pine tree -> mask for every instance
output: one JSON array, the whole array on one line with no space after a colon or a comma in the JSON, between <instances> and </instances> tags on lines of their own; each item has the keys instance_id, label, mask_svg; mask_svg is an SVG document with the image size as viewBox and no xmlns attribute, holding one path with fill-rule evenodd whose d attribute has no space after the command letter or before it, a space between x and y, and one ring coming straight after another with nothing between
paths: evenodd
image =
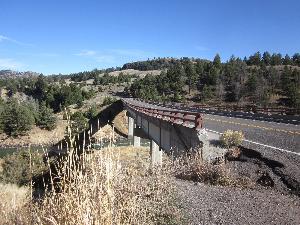
<instances>
[{"instance_id":1,"label":"pine tree","mask_svg":"<svg viewBox=\"0 0 300 225\"><path fill-rule=\"evenodd\" d=\"M195 85L197 81L197 77L198 77L196 73L195 68L191 61L187 61L189 62L185 65L185 72L187 77L187 81L189 88L189 95L191 91L191 89L194 85L195 87Z\"/></svg>"},{"instance_id":2,"label":"pine tree","mask_svg":"<svg viewBox=\"0 0 300 225\"><path fill-rule=\"evenodd\" d=\"M270 65L271 63L271 56L269 52L264 52L262 57L262 61L263 61L265 65Z\"/></svg>"},{"instance_id":3,"label":"pine tree","mask_svg":"<svg viewBox=\"0 0 300 225\"><path fill-rule=\"evenodd\" d=\"M293 63L289 55L287 54L286 54L284 59L283 60L283 65L292 65Z\"/></svg>"},{"instance_id":4,"label":"pine tree","mask_svg":"<svg viewBox=\"0 0 300 225\"><path fill-rule=\"evenodd\" d=\"M34 123L34 118L30 110L24 105L24 106L19 104L15 99L11 99L10 101L6 103L4 108L2 112L1 113L0 118L3 130L7 135L12 136L17 136L26 134L31 128Z\"/></svg>"},{"instance_id":5,"label":"pine tree","mask_svg":"<svg viewBox=\"0 0 300 225\"><path fill-rule=\"evenodd\" d=\"M214 56L213 64L215 67L220 69L222 64L221 63L221 59L219 54L216 54L215 58Z\"/></svg>"},{"instance_id":6,"label":"pine tree","mask_svg":"<svg viewBox=\"0 0 300 225\"><path fill-rule=\"evenodd\" d=\"M47 107L45 102L41 102L39 109L39 111L37 123L38 126L43 129L52 130L56 127L56 118L53 112L53 110Z\"/></svg>"}]
</instances>

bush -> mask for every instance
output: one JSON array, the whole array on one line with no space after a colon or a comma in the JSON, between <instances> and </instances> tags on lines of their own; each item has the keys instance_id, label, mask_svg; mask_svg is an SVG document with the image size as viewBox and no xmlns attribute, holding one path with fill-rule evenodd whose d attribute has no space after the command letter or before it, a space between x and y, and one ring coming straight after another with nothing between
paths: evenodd
<instances>
[{"instance_id":1,"label":"bush","mask_svg":"<svg viewBox=\"0 0 300 225\"><path fill-rule=\"evenodd\" d=\"M3 109L0 116L0 122L2 125L0 126L7 135L12 136L17 136L26 134L31 128L35 121L34 114L30 109L30 108L25 105L22 105L18 103L15 99L12 99L4 105Z\"/></svg>"},{"instance_id":2,"label":"bush","mask_svg":"<svg viewBox=\"0 0 300 225\"><path fill-rule=\"evenodd\" d=\"M181 159L177 161L177 167L180 167L176 170L180 172L176 176L182 179L195 181L197 182L201 182L214 185L218 185L227 186L233 184L234 182L230 175L228 170L225 166L224 164L215 165L207 162L204 162L201 157L199 153L196 153L191 156Z\"/></svg>"},{"instance_id":3,"label":"bush","mask_svg":"<svg viewBox=\"0 0 300 225\"><path fill-rule=\"evenodd\" d=\"M2 168L2 172L0 175L1 181L5 183L12 183L22 186L20 185L25 185L30 183L31 179L34 175L40 174L45 168L43 161L42 155L40 154L36 151L29 153L29 151L21 150L17 152L16 152L11 155L5 156L3 159Z\"/></svg>"},{"instance_id":4,"label":"bush","mask_svg":"<svg viewBox=\"0 0 300 225\"><path fill-rule=\"evenodd\" d=\"M89 107L88 111L85 113L85 117L89 119L92 119L96 117L97 115L97 108L95 104L93 104L93 105Z\"/></svg>"},{"instance_id":5,"label":"bush","mask_svg":"<svg viewBox=\"0 0 300 225\"><path fill-rule=\"evenodd\" d=\"M241 131L237 131L227 130L221 135L220 140L221 143L224 147L229 148L236 147L242 144L242 143L244 139L244 135Z\"/></svg>"},{"instance_id":6,"label":"bush","mask_svg":"<svg viewBox=\"0 0 300 225\"><path fill-rule=\"evenodd\" d=\"M117 101L118 100L114 97L106 96L103 101L102 106L110 105L111 104Z\"/></svg>"},{"instance_id":7,"label":"bush","mask_svg":"<svg viewBox=\"0 0 300 225\"><path fill-rule=\"evenodd\" d=\"M73 135L80 133L86 129L87 127L88 120L87 119L82 112L78 111L74 113L73 113L70 118L71 120L71 126L72 134L75 134Z\"/></svg>"},{"instance_id":8,"label":"bush","mask_svg":"<svg viewBox=\"0 0 300 225\"><path fill-rule=\"evenodd\" d=\"M229 149L228 150L226 154L226 158L230 160L231 159L235 159L239 158L239 157L241 153L240 148L238 147L233 147Z\"/></svg>"}]
</instances>

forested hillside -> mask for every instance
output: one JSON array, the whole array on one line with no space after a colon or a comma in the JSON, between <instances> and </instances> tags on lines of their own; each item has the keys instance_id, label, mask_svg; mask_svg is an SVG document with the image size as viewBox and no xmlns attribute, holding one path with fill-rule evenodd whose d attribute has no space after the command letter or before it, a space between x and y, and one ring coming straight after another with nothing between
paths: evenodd
<instances>
[{"instance_id":1,"label":"forested hillside","mask_svg":"<svg viewBox=\"0 0 300 225\"><path fill-rule=\"evenodd\" d=\"M271 54L267 52L262 55L258 52L248 58L241 59L233 56L226 62L222 63L219 55L216 55L213 61L195 59L183 58L179 60L171 59L159 59L126 64L126 68L144 69L145 68L158 69L167 68L158 77L149 76L135 81L130 88L131 95L137 98L167 101L184 101L187 97L189 100L205 102L231 102L243 104L254 104L264 106L272 105L275 106L286 106L299 108L300 104L300 54L296 54L291 57L287 55L283 58L281 54Z\"/></svg>"},{"instance_id":2,"label":"forested hillside","mask_svg":"<svg viewBox=\"0 0 300 225\"><path fill-rule=\"evenodd\" d=\"M76 105L79 110L83 105L83 101L92 98L98 93L102 93L105 88L109 91L105 94L125 95L143 99L158 101L185 101L202 102L212 104L230 104L268 106L300 108L300 53L292 56L266 53L261 54L258 52L243 60L233 56L226 62L221 62L221 57L217 54L212 61L192 58L162 58L125 64L122 68L112 68L75 73L67 75L57 75L45 76L30 72L30 76L26 73L22 73L11 71L2 71L0 82L0 106L0 130L11 136L21 135L30 129L33 124L41 128L50 130L55 127L55 118L54 114L71 105ZM84 118L83 114L78 114L78 118ZM25 97L27 99L20 100L21 96ZM114 89L122 86L122 89ZM144 70L143 74L139 73Z\"/></svg>"}]
</instances>

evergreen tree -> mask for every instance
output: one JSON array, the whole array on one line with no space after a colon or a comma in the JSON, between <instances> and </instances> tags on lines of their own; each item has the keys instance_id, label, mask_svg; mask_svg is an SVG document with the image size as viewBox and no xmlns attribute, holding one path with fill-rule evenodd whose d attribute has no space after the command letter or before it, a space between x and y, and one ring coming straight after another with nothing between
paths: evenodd
<instances>
[{"instance_id":1,"label":"evergreen tree","mask_svg":"<svg viewBox=\"0 0 300 225\"><path fill-rule=\"evenodd\" d=\"M292 65L293 63L289 55L287 54L286 54L284 59L283 60L283 65Z\"/></svg>"},{"instance_id":2,"label":"evergreen tree","mask_svg":"<svg viewBox=\"0 0 300 225\"><path fill-rule=\"evenodd\" d=\"M189 93L190 95L191 88L194 87L197 81L197 77L198 77L196 73L195 68L191 61L189 60L185 66L185 72L187 77L187 81L189 88Z\"/></svg>"},{"instance_id":3,"label":"evergreen tree","mask_svg":"<svg viewBox=\"0 0 300 225\"><path fill-rule=\"evenodd\" d=\"M271 63L271 56L269 52L264 52L262 58L262 60L265 65L270 65Z\"/></svg>"},{"instance_id":4,"label":"evergreen tree","mask_svg":"<svg viewBox=\"0 0 300 225\"><path fill-rule=\"evenodd\" d=\"M299 66L300 66L300 53L295 53L297 54L294 54L292 58L293 60L293 64Z\"/></svg>"},{"instance_id":5,"label":"evergreen tree","mask_svg":"<svg viewBox=\"0 0 300 225\"><path fill-rule=\"evenodd\" d=\"M7 135L12 136L17 136L26 134L31 128L34 123L34 118L30 110L24 105L24 106L19 104L15 99L11 99L6 103L4 108L2 112L1 111L1 116L0 118L3 130Z\"/></svg>"},{"instance_id":6,"label":"evergreen tree","mask_svg":"<svg viewBox=\"0 0 300 225\"><path fill-rule=\"evenodd\" d=\"M89 119L92 119L96 117L97 115L97 108L95 104L93 104L93 105L89 107L88 111L86 113L85 117Z\"/></svg>"},{"instance_id":7,"label":"evergreen tree","mask_svg":"<svg viewBox=\"0 0 300 225\"><path fill-rule=\"evenodd\" d=\"M275 66L276 65L281 65L282 63L282 55L280 54L274 54L276 53L272 54L271 59L271 65Z\"/></svg>"},{"instance_id":8,"label":"evergreen tree","mask_svg":"<svg viewBox=\"0 0 300 225\"><path fill-rule=\"evenodd\" d=\"M261 60L261 56L260 52L256 52L254 55L250 56L247 62L248 65L258 65L256 66L260 65Z\"/></svg>"},{"instance_id":9,"label":"evergreen tree","mask_svg":"<svg viewBox=\"0 0 300 225\"><path fill-rule=\"evenodd\" d=\"M56 127L56 118L53 112L53 110L47 107L45 101L41 102L39 109L39 111L37 123L38 126L43 129L52 130Z\"/></svg>"},{"instance_id":10,"label":"evergreen tree","mask_svg":"<svg viewBox=\"0 0 300 225\"><path fill-rule=\"evenodd\" d=\"M213 98L214 97L214 93L213 88L212 86L204 85L202 92L200 94L200 100L204 102Z\"/></svg>"},{"instance_id":11,"label":"evergreen tree","mask_svg":"<svg viewBox=\"0 0 300 225\"><path fill-rule=\"evenodd\" d=\"M76 134L80 133L85 130L88 126L87 126L88 121L85 117L83 113L79 111L78 111L71 115L71 120L72 122L71 126L72 134L76 135Z\"/></svg>"},{"instance_id":12,"label":"evergreen tree","mask_svg":"<svg viewBox=\"0 0 300 225\"><path fill-rule=\"evenodd\" d=\"M219 54L216 54L215 58L214 56L213 64L215 67L220 69L222 64L221 63L221 59Z\"/></svg>"}]
</instances>

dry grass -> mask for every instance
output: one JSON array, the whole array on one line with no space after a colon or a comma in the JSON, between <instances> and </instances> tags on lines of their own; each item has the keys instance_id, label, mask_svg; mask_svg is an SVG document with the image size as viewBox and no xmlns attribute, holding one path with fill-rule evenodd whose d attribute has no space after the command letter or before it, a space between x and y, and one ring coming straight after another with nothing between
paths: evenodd
<instances>
[{"instance_id":1,"label":"dry grass","mask_svg":"<svg viewBox=\"0 0 300 225\"><path fill-rule=\"evenodd\" d=\"M239 158L241 154L241 151L239 147L231 147L226 153L226 155L225 155L227 159L232 160Z\"/></svg>"},{"instance_id":2,"label":"dry grass","mask_svg":"<svg viewBox=\"0 0 300 225\"><path fill-rule=\"evenodd\" d=\"M124 110L116 116L113 121L115 125L115 128L120 132L125 135L129 134L128 133L128 123L126 113L126 111Z\"/></svg>"},{"instance_id":3,"label":"dry grass","mask_svg":"<svg viewBox=\"0 0 300 225\"><path fill-rule=\"evenodd\" d=\"M2 165L3 165L4 160L1 158L0 159L0 173L2 173L3 169Z\"/></svg>"},{"instance_id":4,"label":"dry grass","mask_svg":"<svg viewBox=\"0 0 300 225\"><path fill-rule=\"evenodd\" d=\"M236 177L230 170L225 163L217 164L217 165L206 162L204 162L199 153L195 153L195 154L188 157L182 158L176 161L176 177L181 179L190 180L196 182L200 182L212 185L230 186L243 187L253 187L255 184L248 179L244 177Z\"/></svg>"},{"instance_id":5,"label":"dry grass","mask_svg":"<svg viewBox=\"0 0 300 225\"><path fill-rule=\"evenodd\" d=\"M0 224L113 224L181 224L181 217L178 208L174 199L174 191L171 184L172 180L167 170L164 169L156 171L150 170L144 160L147 154L145 148L136 149L135 148L107 148L94 154L83 154L80 159L80 166L74 164L74 155L70 154L69 158L62 166L58 175L60 179L59 186L61 191L57 192L48 190L44 199L37 203L30 201L26 204L13 210L10 214L11 207L5 207L1 210L6 216L0 220Z\"/></svg>"},{"instance_id":6,"label":"dry grass","mask_svg":"<svg viewBox=\"0 0 300 225\"><path fill-rule=\"evenodd\" d=\"M26 207L25 204L28 200L29 193L29 188L25 187L18 187L17 185L13 184L4 184L0 183L0 200L1 198L0 207L0 224L13 224L12 219L14 216L19 214L22 208Z\"/></svg>"}]
</instances>

